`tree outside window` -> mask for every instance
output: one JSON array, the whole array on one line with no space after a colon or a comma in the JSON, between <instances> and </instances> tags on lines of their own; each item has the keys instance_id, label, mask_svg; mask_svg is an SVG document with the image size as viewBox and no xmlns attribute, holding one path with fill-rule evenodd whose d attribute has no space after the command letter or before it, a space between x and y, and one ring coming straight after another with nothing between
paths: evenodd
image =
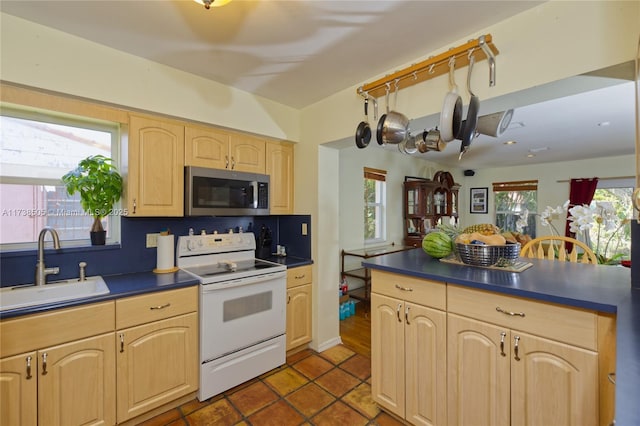
<instances>
[{"instance_id":1,"label":"tree outside window","mask_svg":"<svg viewBox=\"0 0 640 426\"><path fill-rule=\"evenodd\" d=\"M383 242L386 238L386 231L385 227L386 217L386 171L364 167L364 235L365 243L372 243Z\"/></svg>"}]
</instances>

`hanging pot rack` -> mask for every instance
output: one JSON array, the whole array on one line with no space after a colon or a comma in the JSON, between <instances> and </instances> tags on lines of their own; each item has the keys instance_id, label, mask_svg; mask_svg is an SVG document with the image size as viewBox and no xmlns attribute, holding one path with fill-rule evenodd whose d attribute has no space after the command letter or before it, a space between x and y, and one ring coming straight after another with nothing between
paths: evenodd
<instances>
[{"instance_id":1,"label":"hanging pot rack","mask_svg":"<svg viewBox=\"0 0 640 426\"><path fill-rule=\"evenodd\" d=\"M495 62L494 56L500 53L493 43L491 34L481 35L478 39L470 40L464 44L450 49L446 52L437 55L386 76L370 83L365 84L356 90L359 95L377 98L386 95L388 91L392 93L449 72L449 61L454 60L456 69L468 66L471 54L473 54L476 62L488 59L490 70L489 86L495 85Z\"/></svg>"}]
</instances>

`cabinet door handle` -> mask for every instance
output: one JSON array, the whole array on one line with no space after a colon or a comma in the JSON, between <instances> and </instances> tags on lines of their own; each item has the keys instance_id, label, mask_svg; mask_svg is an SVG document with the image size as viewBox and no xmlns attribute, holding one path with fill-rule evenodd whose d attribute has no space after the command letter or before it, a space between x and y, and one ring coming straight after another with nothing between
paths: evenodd
<instances>
[{"instance_id":1,"label":"cabinet door handle","mask_svg":"<svg viewBox=\"0 0 640 426\"><path fill-rule=\"evenodd\" d=\"M401 285L396 284L395 287L400 290L402 291L406 291L410 292L414 290L411 288L405 287L399 286Z\"/></svg>"},{"instance_id":2,"label":"cabinet door handle","mask_svg":"<svg viewBox=\"0 0 640 426\"><path fill-rule=\"evenodd\" d=\"M397 307L397 316L398 322L402 322L402 320L400 316L400 312L402 305L400 302Z\"/></svg>"},{"instance_id":3,"label":"cabinet door handle","mask_svg":"<svg viewBox=\"0 0 640 426\"><path fill-rule=\"evenodd\" d=\"M291 299L291 296L289 295L287 295L287 304L289 304Z\"/></svg>"},{"instance_id":4,"label":"cabinet door handle","mask_svg":"<svg viewBox=\"0 0 640 426\"><path fill-rule=\"evenodd\" d=\"M137 203L137 199L135 197L133 200L133 214L136 214Z\"/></svg>"},{"instance_id":5,"label":"cabinet door handle","mask_svg":"<svg viewBox=\"0 0 640 426\"><path fill-rule=\"evenodd\" d=\"M409 313L410 307L408 304L405 308L405 321L408 326L410 324L409 319Z\"/></svg>"},{"instance_id":6,"label":"cabinet door handle","mask_svg":"<svg viewBox=\"0 0 640 426\"><path fill-rule=\"evenodd\" d=\"M226 154L225 156L225 168L228 169L229 167L229 158Z\"/></svg>"},{"instance_id":7,"label":"cabinet door handle","mask_svg":"<svg viewBox=\"0 0 640 426\"><path fill-rule=\"evenodd\" d=\"M506 355L506 353L504 351L504 346L506 334L506 332L501 332L500 337L501 335L500 346L501 356L505 357Z\"/></svg>"},{"instance_id":8,"label":"cabinet door handle","mask_svg":"<svg viewBox=\"0 0 640 426\"><path fill-rule=\"evenodd\" d=\"M516 361L520 361L519 353L519 342L520 338L519 336L515 336L514 339L514 358Z\"/></svg>"},{"instance_id":9,"label":"cabinet door handle","mask_svg":"<svg viewBox=\"0 0 640 426\"><path fill-rule=\"evenodd\" d=\"M504 314L512 316L516 316L525 317L525 313L521 312L518 312L506 311L499 307L496 307L496 311Z\"/></svg>"},{"instance_id":10,"label":"cabinet door handle","mask_svg":"<svg viewBox=\"0 0 640 426\"><path fill-rule=\"evenodd\" d=\"M616 374L617 373L613 372L607 375L608 380L614 385L616 384Z\"/></svg>"},{"instance_id":11,"label":"cabinet door handle","mask_svg":"<svg viewBox=\"0 0 640 426\"><path fill-rule=\"evenodd\" d=\"M43 363L42 368L42 375L44 375L48 374L47 369L47 356L48 356L46 352L45 351L42 355L42 359Z\"/></svg>"},{"instance_id":12,"label":"cabinet door handle","mask_svg":"<svg viewBox=\"0 0 640 426\"><path fill-rule=\"evenodd\" d=\"M157 310L164 309L170 306L171 304L169 303L167 303L163 305L154 306L150 307L150 310Z\"/></svg>"},{"instance_id":13,"label":"cabinet door handle","mask_svg":"<svg viewBox=\"0 0 640 426\"><path fill-rule=\"evenodd\" d=\"M28 380L32 378L31 367L32 358L31 356L27 356L26 361L26 379Z\"/></svg>"},{"instance_id":14,"label":"cabinet door handle","mask_svg":"<svg viewBox=\"0 0 640 426\"><path fill-rule=\"evenodd\" d=\"M231 168L232 170L235 169L235 161L233 155L231 158Z\"/></svg>"},{"instance_id":15,"label":"cabinet door handle","mask_svg":"<svg viewBox=\"0 0 640 426\"><path fill-rule=\"evenodd\" d=\"M120 335L120 353L123 353L124 351L124 335L122 332Z\"/></svg>"}]
</instances>

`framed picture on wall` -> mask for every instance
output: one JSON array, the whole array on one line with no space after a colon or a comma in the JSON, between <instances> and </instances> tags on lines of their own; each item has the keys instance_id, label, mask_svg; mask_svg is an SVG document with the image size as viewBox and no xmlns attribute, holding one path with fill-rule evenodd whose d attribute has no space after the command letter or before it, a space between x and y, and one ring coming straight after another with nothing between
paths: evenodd
<instances>
[{"instance_id":1,"label":"framed picture on wall","mask_svg":"<svg viewBox=\"0 0 640 426\"><path fill-rule=\"evenodd\" d=\"M482 188L470 188L470 213L475 214L488 214L488 187Z\"/></svg>"}]
</instances>

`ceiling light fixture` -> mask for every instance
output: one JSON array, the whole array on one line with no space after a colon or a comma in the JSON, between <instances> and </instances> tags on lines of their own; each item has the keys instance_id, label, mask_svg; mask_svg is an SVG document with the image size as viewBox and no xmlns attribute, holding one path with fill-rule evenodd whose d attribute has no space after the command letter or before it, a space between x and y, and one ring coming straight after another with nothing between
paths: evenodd
<instances>
[{"instance_id":1,"label":"ceiling light fixture","mask_svg":"<svg viewBox=\"0 0 640 426\"><path fill-rule=\"evenodd\" d=\"M209 9L212 7L220 7L225 5L231 1L232 0L194 0L195 2L204 5L205 9Z\"/></svg>"},{"instance_id":2,"label":"ceiling light fixture","mask_svg":"<svg viewBox=\"0 0 640 426\"><path fill-rule=\"evenodd\" d=\"M509 141L505 141L504 144L507 145L515 145L517 142L513 140L507 140Z\"/></svg>"}]
</instances>

